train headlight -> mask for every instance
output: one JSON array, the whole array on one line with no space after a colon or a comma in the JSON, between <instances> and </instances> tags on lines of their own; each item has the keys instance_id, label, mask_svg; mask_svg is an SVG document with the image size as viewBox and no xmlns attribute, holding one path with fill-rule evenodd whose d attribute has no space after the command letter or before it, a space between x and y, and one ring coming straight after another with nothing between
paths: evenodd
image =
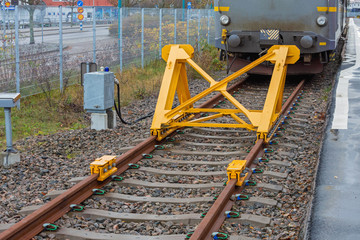
<instances>
[{"instance_id":1,"label":"train headlight","mask_svg":"<svg viewBox=\"0 0 360 240\"><path fill-rule=\"evenodd\" d=\"M316 21L318 25L322 27L323 26L325 26L327 22L327 18L324 16L319 16Z\"/></svg>"},{"instance_id":2,"label":"train headlight","mask_svg":"<svg viewBox=\"0 0 360 240\"><path fill-rule=\"evenodd\" d=\"M224 26L228 25L230 22L230 18L228 16L224 15L223 14L220 18L220 23Z\"/></svg>"}]
</instances>

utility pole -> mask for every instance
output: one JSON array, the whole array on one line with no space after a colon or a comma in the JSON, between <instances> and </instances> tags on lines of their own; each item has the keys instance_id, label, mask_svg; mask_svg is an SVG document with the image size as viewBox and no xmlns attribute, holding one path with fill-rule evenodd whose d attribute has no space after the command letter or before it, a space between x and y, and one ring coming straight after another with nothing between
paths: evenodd
<instances>
[{"instance_id":1,"label":"utility pole","mask_svg":"<svg viewBox=\"0 0 360 240\"><path fill-rule=\"evenodd\" d=\"M120 0L118 0L118 42L119 52L120 65L119 67L121 73L122 69L122 38L121 40L122 34L122 30L121 26L122 22L122 13L121 9L122 5L122 1Z\"/></svg>"},{"instance_id":2,"label":"utility pole","mask_svg":"<svg viewBox=\"0 0 360 240\"><path fill-rule=\"evenodd\" d=\"M182 3L182 10L183 8L182 13L182 21L184 21L185 9L185 0L183 0Z\"/></svg>"}]
</instances>

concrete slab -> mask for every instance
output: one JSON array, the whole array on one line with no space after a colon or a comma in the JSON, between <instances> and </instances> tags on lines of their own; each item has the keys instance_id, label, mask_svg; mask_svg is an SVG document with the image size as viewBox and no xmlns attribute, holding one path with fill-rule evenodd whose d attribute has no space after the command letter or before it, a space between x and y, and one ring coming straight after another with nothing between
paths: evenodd
<instances>
[{"instance_id":1,"label":"concrete slab","mask_svg":"<svg viewBox=\"0 0 360 240\"><path fill-rule=\"evenodd\" d=\"M263 174L264 176L268 176L274 178L278 178L283 179L287 178L288 174L289 173L283 173L271 171L264 171Z\"/></svg>"},{"instance_id":2,"label":"concrete slab","mask_svg":"<svg viewBox=\"0 0 360 240\"><path fill-rule=\"evenodd\" d=\"M92 231L88 231L69 228L62 228L55 232L47 232L50 234L54 234L56 238L56 239L63 240L73 239L80 240L169 240L167 239L176 240L181 240L185 239L185 235L169 235L157 236L135 235L123 234L103 233L99 233Z\"/></svg>"},{"instance_id":3,"label":"concrete slab","mask_svg":"<svg viewBox=\"0 0 360 240\"><path fill-rule=\"evenodd\" d=\"M108 129L108 115L105 113L91 113L91 129L99 130L103 130Z\"/></svg>"},{"instance_id":4,"label":"concrete slab","mask_svg":"<svg viewBox=\"0 0 360 240\"><path fill-rule=\"evenodd\" d=\"M241 214L240 217L241 218L227 219L227 221L232 222L246 224L248 224L259 227L264 227L269 226L271 222L271 218L263 216L254 215L250 214Z\"/></svg>"},{"instance_id":5,"label":"concrete slab","mask_svg":"<svg viewBox=\"0 0 360 240\"><path fill-rule=\"evenodd\" d=\"M342 65L339 77L343 77L347 76L348 86L346 93L339 102L338 91L332 95L333 103L331 107L331 112L332 116L327 127L319 164L312 215L308 234L309 239L346 240L360 239L360 179L359 175L360 169L360 142L359 138L360 122L360 78L352 72L360 70L360 19L350 20L350 24L347 48L347 54L352 54L356 52L356 61L355 65L345 60ZM348 101L348 112L337 111L334 103L334 99L339 103ZM340 104L336 107L343 110L344 106ZM344 99L346 94L349 99Z\"/></svg>"},{"instance_id":6,"label":"concrete slab","mask_svg":"<svg viewBox=\"0 0 360 240\"><path fill-rule=\"evenodd\" d=\"M129 169L129 171L139 171L148 173L156 175L178 176L223 176L225 177L226 176L226 172L224 171L218 171L206 172L186 171L165 170L155 168L147 167L141 167L137 169Z\"/></svg>"},{"instance_id":7,"label":"concrete slab","mask_svg":"<svg viewBox=\"0 0 360 240\"><path fill-rule=\"evenodd\" d=\"M270 184L264 183L259 183L254 187L261 188L262 188L268 191L277 192L278 192L282 191L283 187L279 185Z\"/></svg>"},{"instance_id":8,"label":"concrete slab","mask_svg":"<svg viewBox=\"0 0 360 240\"><path fill-rule=\"evenodd\" d=\"M6 163L8 164L6 166L9 166L16 163L20 162L20 153L13 153L1 152L0 155L0 165L3 166L5 166Z\"/></svg>"},{"instance_id":9,"label":"concrete slab","mask_svg":"<svg viewBox=\"0 0 360 240\"><path fill-rule=\"evenodd\" d=\"M168 239L175 240L184 240L186 236L185 234L181 235L182 234L174 235L151 236L143 235L134 235L122 234L104 233L100 233L89 231L75 229L69 228L62 228L55 232L47 232L55 235L56 239L63 240L73 239L80 240L170 240ZM230 236L229 240L255 240L255 238L251 238L239 235L241 236Z\"/></svg>"},{"instance_id":10,"label":"concrete slab","mask_svg":"<svg viewBox=\"0 0 360 240\"><path fill-rule=\"evenodd\" d=\"M248 201L245 201L243 202L247 205L253 205L255 204L260 205L275 206L277 205L277 201L272 199L259 197L250 197Z\"/></svg>"},{"instance_id":11,"label":"concrete slab","mask_svg":"<svg viewBox=\"0 0 360 240\"><path fill-rule=\"evenodd\" d=\"M0 224L0 233L8 229L13 225L15 224L13 223L9 223L11 224Z\"/></svg>"}]
</instances>

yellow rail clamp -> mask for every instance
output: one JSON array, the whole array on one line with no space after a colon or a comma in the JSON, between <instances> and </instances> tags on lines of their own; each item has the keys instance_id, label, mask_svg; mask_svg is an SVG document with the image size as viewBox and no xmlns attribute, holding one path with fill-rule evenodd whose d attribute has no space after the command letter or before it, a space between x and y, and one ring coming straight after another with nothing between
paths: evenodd
<instances>
[{"instance_id":1,"label":"yellow rail clamp","mask_svg":"<svg viewBox=\"0 0 360 240\"><path fill-rule=\"evenodd\" d=\"M278 118L282 107L282 101L287 69L287 64L293 64L299 59L300 51L296 46L288 45L275 45L270 48L266 54L238 71L220 81L216 81L195 63L192 59L194 51L191 45L167 45L162 50L162 57L167 62L151 128L151 134L157 136L157 140L161 140L179 128L186 127L212 127L235 128L245 128L251 131L257 131L257 138L268 142L268 134L274 124ZM265 61L269 61L274 64L274 69L263 109L251 110L246 108L233 96L226 90L228 83ZM220 92L234 107L230 109L210 108L194 108L194 103L214 92ZM209 88L191 97L188 84L186 69L186 63L201 75L209 84ZM231 117L233 123L218 123L215 120L224 117ZM180 105L172 109L175 96L177 94ZM195 113L200 115L207 112L208 116L195 118ZM245 116L248 120L243 120L239 114Z\"/></svg>"},{"instance_id":2,"label":"yellow rail clamp","mask_svg":"<svg viewBox=\"0 0 360 240\"><path fill-rule=\"evenodd\" d=\"M227 185L231 179L237 179L236 186L242 186L248 174L246 171L246 173L244 172L246 165L246 160L234 160L228 165L227 172L228 178Z\"/></svg>"},{"instance_id":3,"label":"yellow rail clamp","mask_svg":"<svg viewBox=\"0 0 360 240\"><path fill-rule=\"evenodd\" d=\"M91 174L99 174L99 177L96 179L99 181L103 181L107 178L113 174L117 171L117 168L115 167L116 163L115 164L116 159L116 156L106 155L105 155L100 158L98 158L90 164Z\"/></svg>"}]
</instances>

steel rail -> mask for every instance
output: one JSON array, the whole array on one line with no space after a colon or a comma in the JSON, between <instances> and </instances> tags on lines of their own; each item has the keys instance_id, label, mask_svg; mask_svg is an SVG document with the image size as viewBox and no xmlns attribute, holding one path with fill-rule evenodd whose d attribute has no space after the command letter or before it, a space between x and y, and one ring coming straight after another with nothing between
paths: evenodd
<instances>
[{"instance_id":1,"label":"steel rail","mask_svg":"<svg viewBox=\"0 0 360 240\"><path fill-rule=\"evenodd\" d=\"M88 177L77 184L64 193L60 195L53 200L23 219L0 234L0 239L30 239L44 229L42 225L45 223L52 223L61 217L70 210L70 204L79 204L88 198L93 194L92 189L100 188L107 184L111 181L111 177L102 182L97 181L98 174L95 174ZM142 159L142 153L149 153L155 149L156 137L152 136L147 139L143 142L139 144L133 149L118 157L116 163L118 170L115 174L120 174L129 168L128 163L134 163Z\"/></svg>"},{"instance_id":2,"label":"steel rail","mask_svg":"<svg viewBox=\"0 0 360 240\"><path fill-rule=\"evenodd\" d=\"M91 190L100 188L111 182L111 177L101 182L97 180L99 174L93 174L72 187L68 190L29 215L0 234L0 240L22 240L26 240L30 239L40 233L43 229L43 223L53 223L65 214L70 211L70 204L79 204L94 194ZM156 145L160 143L156 140L156 136L151 136L144 141L116 159L116 166L119 170L114 174L119 175L129 168L128 164L137 162L143 158L142 154L147 154L154 150ZM223 95L219 93L212 98L200 105L199 107L202 108L212 107L217 102L223 99ZM246 77L227 89L228 92L233 92L246 80Z\"/></svg>"},{"instance_id":3,"label":"steel rail","mask_svg":"<svg viewBox=\"0 0 360 240\"><path fill-rule=\"evenodd\" d=\"M235 202L231 198L231 196L242 191L244 188L244 186L237 188L236 185L236 179L230 180L226 187L225 187L203 219L199 224L192 235L191 234L190 240L212 240L211 234L218 231L226 218L225 211L230 211ZM250 168L250 169L256 166L253 161L264 154L265 142L260 138L252 148L249 154L245 157L246 163L246 167ZM295 100L296 96L298 95L304 84L306 80L302 80L295 89L284 104L281 109L280 116L290 109L291 105ZM247 180L251 177L252 173L250 170L246 180Z\"/></svg>"}]
</instances>

